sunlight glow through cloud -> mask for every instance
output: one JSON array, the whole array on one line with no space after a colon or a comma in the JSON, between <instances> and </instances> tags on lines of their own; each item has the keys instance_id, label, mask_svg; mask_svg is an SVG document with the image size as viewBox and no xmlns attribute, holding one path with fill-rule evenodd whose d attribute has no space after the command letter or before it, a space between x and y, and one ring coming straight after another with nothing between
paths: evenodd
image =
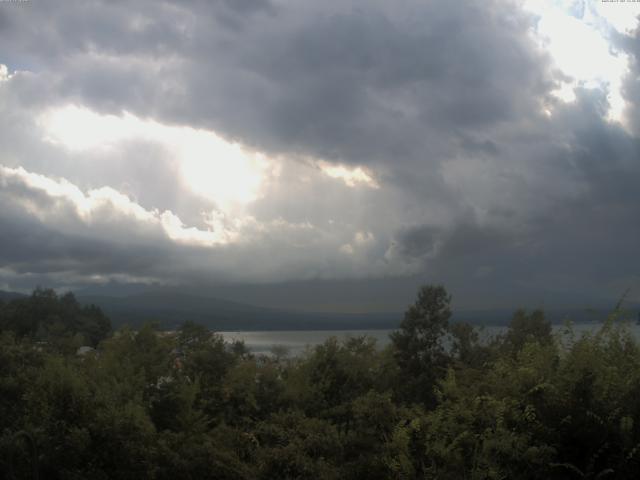
<instances>
[{"instance_id":1,"label":"sunlight glow through cloud","mask_svg":"<svg viewBox=\"0 0 640 480\"><path fill-rule=\"evenodd\" d=\"M125 141L148 141L157 143L173 154L179 163L182 179L193 192L216 203L221 209L229 209L237 205L244 205L258 198L265 171L269 165L269 160L262 154L250 151L237 143L228 142L213 132L187 127L168 126L151 120L144 120L125 112L120 116L98 114L88 109L75 106L51 109L40 116L39 123L44 132L47 141L74 151L90 151L94 149L106 149L117 148Z\"/></svg>"},{"instance_id":2,"label":"sunlight glow through cloud","mask_svg":"<svg viewBox=\"0 0 640 480\"><path fill-rule=\"evenodd\" d=\"M611 31L627 32L634 29L638 23L637 15L640 14L640 3L624 2L609 2L573 0L525 0L524 7L539 17L536 30L538 40L542 48L549 53L558 68L572 79L568 82L564 82L554 93L560 99L566 102L575 101L574 87L595 88L607 88L610 108L608 117L610 121L622 121L625 107L625 102L621 92L623 80L629 69L629 59L624 53L614 50L611 41Z\"/></svg>"},{"instance_id":3,"label":"sunlight glow through cloud","mask_svg":"<svg viewBox=\"0 0 640 480\"><path fill-rule=\"evenodd\" d=\"M65 179L56 179L26 171L22 168L11 168L0 166L0 186L5 188L10 184L21 185L33 191L44 194L50 200L45 205L31 201L25 197L16 200L23 204L24 208L43 222L47 222L57 204L74 210L79 219L86 225L94 225L109 221L114 215L121 219L128 218L140 225L145 225L151 228L160 228L168 238L177 243L194 246L209 247L227 244L237 239L237 234L223 227L219 221L215 230L211 229L204 230L185 226L179 217L170 211L147 210L123 194L109 187L104 187L90 190L85 193L75 185Z\"/></svg>"},{"instance_id":4,"label":"sunlight glow through cloud","mask_svg":"<svg viewBox=\"0 0 640 480\"><path fill-rule=\"evenodd\" d=\"M364 185L368 187L378 189L379 185L374 178L361 167L349 168L343 165L330 163L325 161L319 161L318 165L322 172L332 178L339 179L343 181L348 187L354 187L358 185Z\"/></svg>"},{"instance_id":5,"label":"sunlight glow through cloud","mask_svg":"<svg viewBox=\"0 0 640 480\"><path fill-rule=\"evenodd\" d=\"M638 17L640 14L640 3L636 1L616 2L609 2L600 0L590 2L590 6L596 11L598 15L606 20L608 24L615 28L618 32L625 33L630 33L638 27Z\"/></svg>"},{"instance_id":6,"label":"sunlight glow through cloud","mask_svg":"<svg viewBox=\"0 0 640 480\"><path fill-rule=\"evenodd\" d=\"M0 63L0 82L9 80L10 76L8 69L6 65Z\"/></svg>"}]
</instances>

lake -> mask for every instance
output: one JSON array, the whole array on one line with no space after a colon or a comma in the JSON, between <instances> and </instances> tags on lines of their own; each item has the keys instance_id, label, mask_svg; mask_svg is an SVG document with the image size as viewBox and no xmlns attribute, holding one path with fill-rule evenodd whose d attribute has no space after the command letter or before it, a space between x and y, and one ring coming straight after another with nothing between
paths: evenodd
<instances>
[{"instance_id":1,"label":"lake","mask_svg":"<svg viewBox=\"0 0 640 480\"><path fill-rule=\"evenodd\" d=\"M385 329L378 330L336 330L292 331L254 331L232 332L219 332L227 341L242 340L250 351L255 354L270 354L273 347L278 346L285 347L291 356L301 355L306 348L321 344L329 338L334 336L340 339L365 335L374 338L378 346L382 348L390 342L389 335L393 330ZM595 322L591 323L573 323L573 330L577 338L584 333L594 331L603 324ZM481 338L487 339L506 331L506 326L481 326L480 331ZM637 339L640 339L640 325L634 324L629 324L631 330ZM566 327L561 324L557 324L552 327L556 333L562 333Z\"/></svg>"},{"instance_id":2,"label":"lake","mask_svg":"<svg viewBox=\"0 0 640 480\"><path fill-rule=\"evenodd\" d=\"M269 354L271 350L274 346L282 346L286 348L291 356L295 356L300 354L309 346L314 346L322 343L329 338L334 336L340 339L348 337L354 337L366 335L375 338L378 346L382 347L389 343L389 333L393 330L323 330L321 331L259 331L237 332L218 332L228 341L239 340L243 340L248 349L253 353L260 354Z\"/></svg>"}]
</instances>

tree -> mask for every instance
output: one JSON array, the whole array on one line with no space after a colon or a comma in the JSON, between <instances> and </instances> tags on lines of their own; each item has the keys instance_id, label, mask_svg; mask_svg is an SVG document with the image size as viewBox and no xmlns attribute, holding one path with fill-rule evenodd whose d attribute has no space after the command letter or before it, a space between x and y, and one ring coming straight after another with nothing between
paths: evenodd
<instances>
[{"instance_id":1,"label":"tree","mask_svg":"<svg viewBox=\"0 0 640 480\"><path fill-rule=\"evenodd\" d=\"M0 306L0 329L12 331L19 338L27 337L55 345L57 349L74 353L78 346L87 343L94 347L107 337L111 330L110 320L106 317L99 307L92 305L84 306L80 305L73 294L69 292L59 297L53 289L36 288L30 297L14 299L4 306Z\"/></svg>"},{"instance_id":2,"label":"tree","mask_svg":"<svg viewBox=\"0 0 640 480\"><path fill-rule=\"evenodd\" d=\"M451 349L452 355L464 364L468 366L481 365L484 358L485 349L480 345L478 332L471 324L464 322L451 324L450 332L452 342Z\"/></svg>"},{"instance_id":3,"label":"tree","mask_svg":"<svg viewBox=\"0 0 640 480\"><path fill-rule=\"evenodd\" d=\"M391 339L395 349L394 355L402 374L400 389L406 400L422 402L428 406L435 405L434 384L444 375L447 362L447 356L442 344L442 339L448 330L448 322L451 315L450 305L451 297L442 285L426 285L419 290L416 302L407 309L399 330L391 333Z\"/></svg>"},{"instance_id":4,"label":"tree","mask_svg":"<svg viewBox=\"0 0 640 480\"><path fill-rule=\"evenodd\" d=\"M527 342L537 342L541 344L550 344L553 340L551 323L546 319L543 311L538 309L529 314L524 310L520 309L515 312L510 323L504 338L505 347L513 353L520 351Z\"/></svg>"}]
</instances>

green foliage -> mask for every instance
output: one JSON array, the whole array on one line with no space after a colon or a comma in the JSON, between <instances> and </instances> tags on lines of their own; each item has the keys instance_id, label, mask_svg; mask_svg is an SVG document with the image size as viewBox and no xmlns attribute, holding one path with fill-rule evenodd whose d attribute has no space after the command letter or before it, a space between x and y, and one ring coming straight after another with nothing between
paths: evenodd
<instances>
[{"instance_id":1,"label":"green foliage","mask_svg":"<svg viewBox=\"0 0 640 480\"><path fill-rule=\"evenodd\" d=\"M391 339L395 349L395 358L400 370L400 382L397 387L405 400L414 401L422 401L425 405L433 406L435 402L434 387L437 381L444 374L448 360L443 347L442 340L448 329L448 322L451 315L450 305L451 297L441 285L436 286L428 285L420 289L417 300L407 311L398 331L392 333Z\"/></svg>"},{"instance_id":2,"label":"green foliage","mask_svg":"<svg viewBox=\"0 0 640 480\"><path fill-rule=\"evenodd\" d=\"M275 479L289 480L306 478L333 479L341 478L335 465L331 465L331 459L339 458L341 452L340 435L335 426L318 418L309 418L299 411L292 410L286 413L273 414L268 420L258 424L256 431L256 439L260 446L256 458L259 479Z\"/></svg>"},{"instance_id":3,"label":"green foliage","mask_svg":"<svg viewBox=\"0 0 640 480\"><path fill-rule=\"evenodd\" d=\"M526 343L534 341L539 343L548 344L552 342L552 328L550 323L545 318L543 310L536 310L529 314L523 310L517 310L513 316L504 338L504 347L513 354L516 354Z\"/></svg>"},{"instance_id":4,"label":"green foliage","mask_svg":"<svg viewBox=\"0 0 640 480\"><path fill-rule=\"evenodd\" d=\"M98 313L76 305L73 296L58 297L50 291L38 291L29 300L1 305L3 330L0 334L0 472L9 478L33 478L34 471L46 479L308 479L507 479L636 478L640 467L640 346L627 327L613 315L592 333L577 337L569 323L564 332L554 335L542 312L516 312L505 334L485 342L471 325L450 323L450 298L442 286L425 286L385 350L368 337L332 338L296 358L276 350L273 356L252 356L241 343L229 344L202 326L187 322L176 332L160 332L150 323L137 330L124 328L94 344L97 348L93 354L77 355L71 344L75 335L90 335L87 320L76 311L97 319Z\"/></svg>"},{"instance_id":5,"label":"green foliage","mask_svg":"<svg viewBox=\"0 0 640 480\"><path fill-rule=\"evenodd\" d=\"M52 289L43 289L37 288L29 298L11 300L8 304L0 304L0 331L11 331L19 338L27 338L46 343L67 352L75 351L80 345L88 345L95 346L108 335L111 330L111 325L109 320L96 305L80 306L73 294L69 293L59 296Z\"/></svg>"}]
</instances>

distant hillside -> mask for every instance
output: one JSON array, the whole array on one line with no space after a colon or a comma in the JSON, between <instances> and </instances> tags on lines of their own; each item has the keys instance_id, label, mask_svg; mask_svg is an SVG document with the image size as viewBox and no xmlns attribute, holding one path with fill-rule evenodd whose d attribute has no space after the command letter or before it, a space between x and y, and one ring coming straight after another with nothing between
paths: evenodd
<instances>
[{"instance_id":1,"label":"distant hillside","mask_svg":"<svg viewBox=\"0 0 640 480\"><path fill-rule=\"evenodd\" d=\"M604 321L613 310L614 305L612 303L611 307L601 306L590 308L586 307L578 308L551 308L543 309L546 317L552 324L560 324L568 320L574 323L592 323ZM509 309L457 311L453 312L452 320L456 322L466 322L477 325L484 325L505 326L509 324L517 308ZM622 307L622 318L634 321L638 318L638 312L640 309L640 305L636 304L629 304Z\"/></svg>"},{"instance_id":2,"label":"distant hillside","mask_svg":"<svg viewBox=\"0 0 640 480\"><path fill-rule=\"evenodd\" d=\"M134 326L149 321L157 321L162 328L173 329L188 320L200 323L213 329L222 331L237 330L298 330L395 328L401 319L399 314L348 314L302 313L270 309L214 298L162 291L141 293L124 297L117 297L90 295L78 295L78 300L83 303L92 303L100 306L111 319L114 326L126 324Z\"/></svg>"},{"instance_id":3,"label":"distant hillside","mask_svg":"<svg viewBox=\"0 0 640 480\"><path fill-rule=\"evenodd\" d=\"M22 298L26 297L26 295L16 292L4 291L0 291L0 300L5 301L9 301L15 299Z\"/></svg>"},{"instance_id":4,"label":"distant hillside","mask_svg":"<svg viewBox=\"0 0 640 480\"><path fill-rule=\"evenodd\" d=\"M299 312L267 308L201 295L194 295L165 289L122 295L100 295L77 292L77 298L82 304L97 304L111 320L114 327L125 325L138 326L148 321L156 321L163 329L175 329L186 320L194 321L217 331L322 330L394 329L398 326L403 317L403 312L369 313L356 314ZM613 303L610 307L549 309L544 310L551 323L560 323L567 319L577 323L602 321L613 308ZM508 325L516 308L504 309L465 311L454 310L452 321L457 322L463 321L478 325ZM638 318L639 305L628 303L623 306L627 318L634 320ZM21 293L0 291L0 300L6 301L27 296Z\"/></svg>"}]
</instances>

